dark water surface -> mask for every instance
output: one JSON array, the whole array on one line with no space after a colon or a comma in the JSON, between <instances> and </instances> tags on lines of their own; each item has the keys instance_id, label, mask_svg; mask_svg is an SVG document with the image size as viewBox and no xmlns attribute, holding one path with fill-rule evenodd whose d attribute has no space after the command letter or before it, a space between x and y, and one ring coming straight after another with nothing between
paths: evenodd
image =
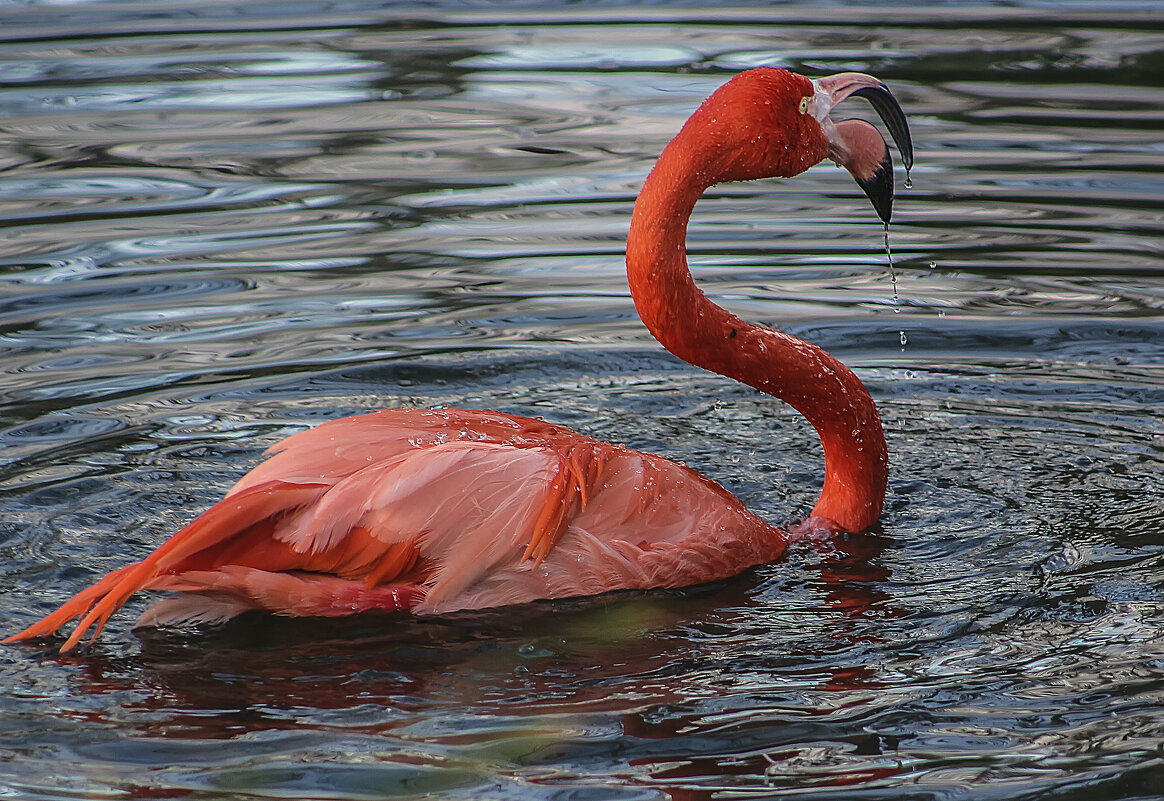
<instances>
[{"instance_id":1,"label":"dark water surface","mask_svg":"<svg viewBox=\"0 0 1164 801\"><path fill-rule=\"evenodd\" d=\"M910 116L918 154L912 190L900 190L892 238L900 300L895 305L875 214L845 173L823 165L796 179L715 188L698 206L689 244L701 285L732 310L819 342L856 368L880 403L893 454L890 496L881 529L824 553L806 550L715 587L528 607L424 621L385 616L326 622L251 616L216 630L131 634L134 601L90 652L63 658L45 646L0 648L0 796L17 798L578 799L1151 799L1164 790L1164 8L1159 3L802 3L749 7L328 2L181 2L12 4L0 10L0 526L3 631L13 633L113 567L141 557L215 499L278 438L326 419L377 406L447 403L536 415L687 462L721 481L774 522L807 513L820 486L820 447L796 413L728 380L703 374L666 355L637 321L625 285L621 252L633 197L659 150L703 97L741 68L774 63L815 75L861 69L888 80Z\"/></svg>"}]
</instances>

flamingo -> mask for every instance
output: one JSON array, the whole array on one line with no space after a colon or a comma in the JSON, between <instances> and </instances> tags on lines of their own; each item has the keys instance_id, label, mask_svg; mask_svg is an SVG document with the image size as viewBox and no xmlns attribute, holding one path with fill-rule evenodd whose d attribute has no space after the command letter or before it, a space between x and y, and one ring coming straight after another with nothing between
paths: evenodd
<instances>
[{"instance_id":1,"label":"flamingo","mask_svg":"<svg viewBox=\"0 0 1164 801\"><path fill-rule=\"evenodd\" d=\"M393 408L337 419L282 440L219 501L142 560L113 571L4 643L42 638L81 618L60 649L69 652L91 628L95 641L112 615L138 590L175 591L145 611L137 626L220 622L252 609L293 616L339 616L375 610L431 615L627 589L674 588L722 579L780 557L791 540L811 532L862 532L879 520L886 491L889 459L880 419L871 396L853 372L823 349L780 331L744 321L711 302L695 285L685 257L686 227L698 197L715 183L797 175L827 158L848 169L888 226L893 199L892 164L885 139L868 121L831 119L832 108L853 94L868 98L888 128L908 171L913 150L904 113L885 84L872 76L851 72L813 79L784 70L758 67L736 75L699 106L664 150L643 186L633 211L625 253L629 285L640 319L665 348L692 364L736 379L791 404L816 428L825 454L824 486L809 518L783 529L763 521L721 485L674 461L590 438L546 421L484 410Z\"/></svg>"}]
</instances>

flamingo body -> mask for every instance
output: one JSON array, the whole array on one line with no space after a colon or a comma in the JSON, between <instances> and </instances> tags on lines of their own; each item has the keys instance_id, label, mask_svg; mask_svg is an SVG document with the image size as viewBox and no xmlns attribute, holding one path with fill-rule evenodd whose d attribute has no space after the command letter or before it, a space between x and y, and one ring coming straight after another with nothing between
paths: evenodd
<instances>
[{"instance_id":1,"label":"flamingo body","mask_svg":"<svg viewBox=\"0 0 1164 801\"><path fill-rule=\"evenodd\" d=\"M733 495L691 469L662 458L595 440L543 421L487 411L391 409L332 421L295 435L274 446L274 455L238 482L222 500L139 563L115 572L18 637L36 637L54 631L73 617L85 615L74 637L92 625L101 626L131 594L144 589L181 591L147 609L139 625L219 621L250 609L305 616L333 616L375 610L430 614L629 589L687 586L733 575L749 566L774 560L784 551L787 535L749 512Z\"/></svg>"},{"instance_id":2,"label":"flamingo body","mask_svg":"<svg viewBox=\"0 0 1164 801\"><path fill-rule=\"evenodd\" d=\"M177 591L145 612L142 625L227 619L249 608L293 615L340 615L371 610L400 610L428 614L630 589L685 586L723 578L780 556L792 535L755 517L727 490L680 464L595 440L543 421L486 411L405 409L383 411L335 420L287 439L216 504L139 562L114 571L5 643L49 635L77 617L81 619L61 650L72 649L91 627L96 634L133 593L144 589ZM861 532L878 520L888 480L886 446L876 406L854 373L822 349L781 332L742 320L714 304L695 286L685 258L686 224L703 190L718 182L796 175L827 157L848 168L888 224L892 199L892 166L885 141L870 123L831 120L831 107L853 94L867 95L888 126L908 168L913 158L905 117L886 87L870 76L850 72L814 81L783 70L763 68L740 73L704 102L660 156L634 207L627 247L628 280L637 310L647 327L668 350L691 363L737 379L794 405L818 431L825 455L825 485L806 527Z\"/></svg>"}]
</instances>

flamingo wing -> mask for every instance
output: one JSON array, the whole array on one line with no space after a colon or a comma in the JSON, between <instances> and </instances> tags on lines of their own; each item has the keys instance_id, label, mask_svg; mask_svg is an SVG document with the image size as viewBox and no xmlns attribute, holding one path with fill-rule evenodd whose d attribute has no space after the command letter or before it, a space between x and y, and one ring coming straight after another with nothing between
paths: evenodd
<instances>
[{"instance_id":1,"label":"flamingo wing","mask_svg":"<svg viewBox=\"0 0 1164 801\"><path fill-rule=\"evenodd\" d=\"M91 626L98 634L110 616L140 589L178 590L179 594L153 605L139 621L142 625L219 620L256 608L292 615L340 615L363 611L403 609L426 614L628 589L686 585L728 576L778 556L783 549L783 534L754 517L729 492L682 465L582 436L542 421L484 411L385 410L333 421L290 437L273 448L274 455L250 472L219 502L140 562L113 573L10 641L51 634L73 618L82 618L64 648L72 648Z\"/></svg>"}]
</instances>

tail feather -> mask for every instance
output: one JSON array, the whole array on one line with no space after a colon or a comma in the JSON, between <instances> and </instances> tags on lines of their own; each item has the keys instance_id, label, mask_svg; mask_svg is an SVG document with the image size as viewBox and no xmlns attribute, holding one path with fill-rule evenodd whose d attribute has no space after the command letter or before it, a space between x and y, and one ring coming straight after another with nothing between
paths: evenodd
<instances>
[{"instance_id":1,"label":"tail feather","mask_svg":"<svg viewBox=\"0 0 1164 801\"><path fill-rule=\"evenodd\" d=\"M133 594L146 587L150 580L156 576L155 568L146 560L132 566L111 585L106 593L96 601L79 622L60 650L64 653L76 647L91 627L95 627L91 638L94 642L100 635L111 616L126 603ZM123 571L114 571L119 575ZM104 580L96 586L104 584Z\"/></svg>"},{"instance_id":2,"label":"tail feather","mask_svg":"<svg viewBox=\"0 0 1164 801\"><path fill-rule=\"evenodd\" d=\"M118 586L130 572L139 567L141 563L135 563L113 571L92 586L78 593L52 613L18 633L1 640L0 644L14 643L48 636L54 633L77 617L86 616ZM66 645L61 651L68 650L72 645ZM85 629L78 629L82 636ZM73 635L79 640L76 631Z\"/></svg>"},{"instance_id":3,"label":"tail feather","mask_svg":"<svg viewBox=\"0 0 1164 801\"><path fill-rule=\"evenodd\" d=\"M144 561L113 571L96 584L79 593L54 612L20 632L0 641L4 643L14 643L49 636L76 618L82 618L60 649L63 654L76 647L91 627L93 641L99 636L110 617L139 589L177 590L180 595L154 603L136 622L135 627L141 627L225 621L247 610L255 609L295 616L337 616L369 611L412 610L424 597L426 589L422 585L401 583L368 587L362 582L324 574L275 572L231 565L212 571L197 571L159 576Z\"/></svg>"},{"instance_id":4,"label":"tail feather","mask_svg":"<svg viewBox=\"0 0 1164 801\"><path fill-rule=\"evenodd\" d=\"M51 635L78 616L79 622L60 650L66 652L76 647L89 629L95 627L93 639L99 636L110 617L127 602L134 593L152 587L162 576L175 570L181 561L199 552L219 545L241 531L265 518L301 506L317 497L325 487L317 484L292 484L276 480L248 488L218 503L169 538L144 560L113 571L96 584L80 592L56 611L17 634L0 641L5 644Z\"/></svg>"}]
</instances>

